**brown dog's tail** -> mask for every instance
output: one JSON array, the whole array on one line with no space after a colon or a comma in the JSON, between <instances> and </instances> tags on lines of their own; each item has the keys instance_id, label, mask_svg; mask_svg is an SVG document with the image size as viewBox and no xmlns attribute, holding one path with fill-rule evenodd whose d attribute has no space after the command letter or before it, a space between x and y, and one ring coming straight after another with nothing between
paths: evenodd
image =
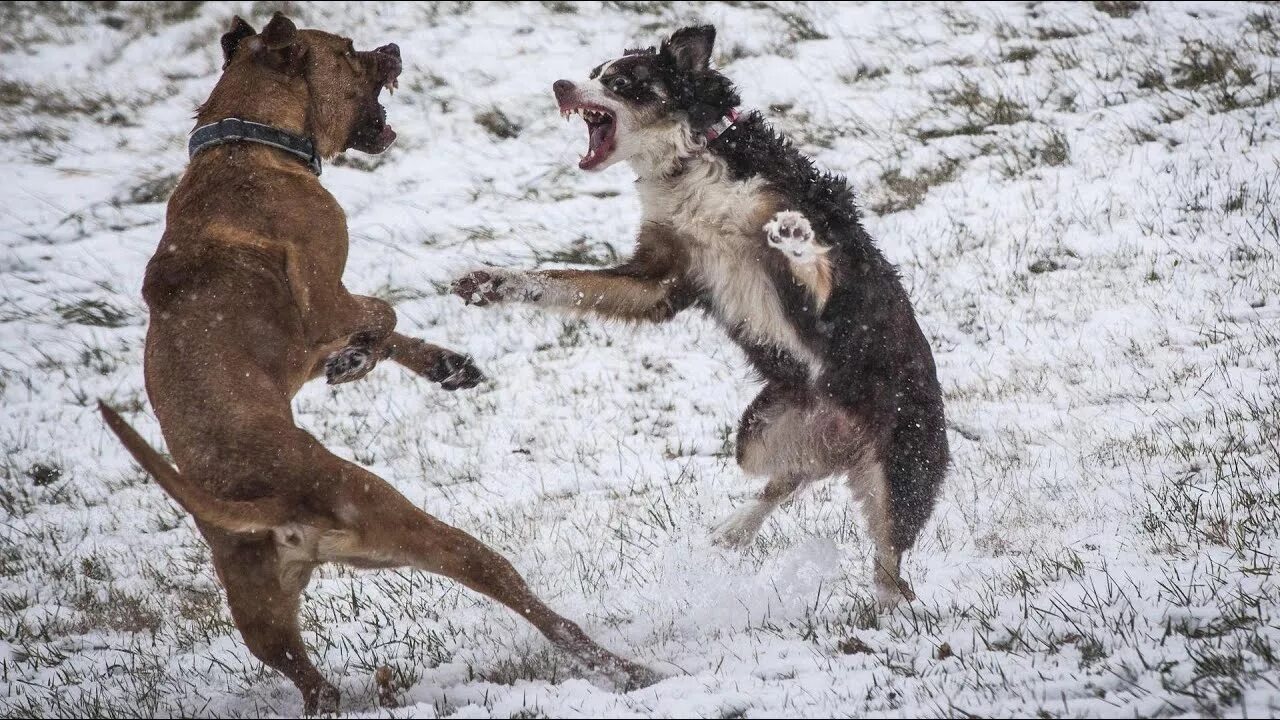
<instances>
[{"instance_id":1,"label":"brown dog's tail","mask_svg":"<svg viewBox=\"0 0 1280 720\"><path fill-rule=\"evenodd\" d=\"M154 477L161 487L186 510L198 520L229 532L243 533L266 531L285 524L292 519L279 500L268 498L252 501L237 501L220 499L185 478L171 465L114 410L99 399L99 409L106 423L137 462Z\"/></svg>"}]
</instances>

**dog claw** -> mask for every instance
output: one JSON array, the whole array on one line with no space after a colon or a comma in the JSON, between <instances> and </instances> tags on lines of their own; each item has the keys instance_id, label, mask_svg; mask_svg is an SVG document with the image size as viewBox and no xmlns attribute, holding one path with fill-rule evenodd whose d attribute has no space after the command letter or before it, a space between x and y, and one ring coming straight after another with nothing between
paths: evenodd
<instances>
[{"instance_id":1,"label":"dog claw","mask_svg":"<svg viewBox=\"0 0 1280 720\"><path fill-rule=\"evenodd\" d=\"M625 692L637 690L653 685L663 680L664 676L646 667L633 663L624 661L624 666L618 668L619 673L623 676L624 680L619 686Z\"/></svg>"},{"instance_id":2,"label":"dog claw","mask_svg":"<svg viewBox=\"0 0 1280 720\"><path fill-rule=\"evenodd\" d=\"M309 717L320 715L329 715L336 714L340 707L340 692L333 686L327 683L323 685L303 691L304 701L303 715Z\"/></svg>"},{"instance_id":3,"label":"dog claw","mask_svg":"<svg viewBox=\"0 0 1280 720\"><path fill-rule=\"evenodd\" d=\"M909 603L916 601L916 596L913 590L906 580L900 577L890 580L878 579L875 585L876 606L880 611L889 611L895 608L904 601Z\"/></svg>"},{"instance_id":4,"label":"dog claw","mask_svg":"<svg viewBox=\"0 0 1280 720\"><path fill-rule=\"evenodd\" d=\"M377 363L370 348L365 346L347 346L331 354L325 364L326 383L332 385L355 381L367 375Z\"/></svg>"},{"instance_id":5,"label":"dog claw","mask_svg":"<svg viewBox=\"0 0 1280 720\"><path fill-rule=\"evenodd\" d=\"M442 388L448 391L473 388L485 379L483 372L476 365L470 356L457 353L446 352L432 369L429 379L440 384Z\"/></svg>"},{"instance_id":6,"label":"dog claw","mask_svg":"<svg viewBox=\"0 0 1280 720\"><path fill-rule=\"evenodd\" d=\"M740 509L720 522L713 528L710 539L712 544L720 548L741 550L750 546L762 527L765 516L753 507L749 506Z\"/></svg>"}]
</instances>

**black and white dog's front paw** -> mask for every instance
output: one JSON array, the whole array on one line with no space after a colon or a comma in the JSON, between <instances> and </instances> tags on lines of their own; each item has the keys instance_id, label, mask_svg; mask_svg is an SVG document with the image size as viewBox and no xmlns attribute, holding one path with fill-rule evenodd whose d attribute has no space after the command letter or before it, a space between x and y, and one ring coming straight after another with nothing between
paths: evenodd
<instances>
[{"instance_id":1,"label":"black and white dog's front paw","mask_svg":"<svg viewBox=\"0 0 1280 720\"><path fill-rule=\"evenodd\" d=\"M445 350L427 377L440 384L443 389L450 391L473 388L485 379L483 372L479 369L470 356Z\"/></svg>"},{"instance_id":2,"label":"black and white dog's front paw","mask_svg":"<svg viewBox=\"0 0 1280 720\"><path fill-rule=\"evenodd\" d=\"M350 345L336 351L327 358L325 365L326 382L331 385L355 381L367 375L375 366L377 362L374 352L370 346L362 345Z\"/></svg>"},{"instance_id":3,"label":"black and white dog's front paw","mask_svg":"<svg viewBox=\"0 0 1280 720\"><path fill-rule=\"evenodd\" d=\"M783 253L789 262L799 265L809 265L817 262L830 248L819 245L816 240L816 236L807 218L799 212L791 211L780 211L763 227L770 246Z\"/></svg>"},{"instance_id":4,"label":"black and white dog's front paw","mask_svg":"<svg viewBox=\"0 0 1280 720\"><path fill-rule=\"evenodd\" d=\"M483 306L504 301L514 301L537 302L542 296L542 283L536 278L524 273L507 271L493 268L470 272L454 281L451 287L451 292L460 297L469 305Z\"/></svg>"}]
</instances>

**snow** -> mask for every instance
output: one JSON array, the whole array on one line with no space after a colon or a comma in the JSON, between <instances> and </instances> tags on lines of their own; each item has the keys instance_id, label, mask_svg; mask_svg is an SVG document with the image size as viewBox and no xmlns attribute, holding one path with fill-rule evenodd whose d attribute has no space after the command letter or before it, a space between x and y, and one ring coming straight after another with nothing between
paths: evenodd
<instances>
[{"instance_id":1,"label":"snow","mask_svg":"<svg viewBox=\"0 0 1280 720\"><path fill-rule=\"evenodd\" d=\"M385 105L401 139L385 156L329 164L322 179L347 210L352 238L347 287L395 301L401 331L475 356L490 382L451 394L386 363L356 384L307 386L294 402L299 422L336 452L369 467L422 507L492 544L523 572L539 594L605 645L670 676L652 687L623 694L569 662L521 618L451 582L416 572L320 571L308 591L302 620L313 659L343 693L343 711L360 716L1162 716L1279 714L1280 367L1280 137L1276 96L1280 14L1274 6L1232 3L1128 4L505 4L289 3L300 24L347 33L366 49L397 41L405 56L401 88ZM269 11L257 2L5 8L1 52L0 255L0 712L6 715L292 716L302 709L294 687L251 657L232 626L194 523L129 461L92 407L103 396L158 443L142 382L142 272L164 225L163 182L185 167L185 136L222 63L217 38L235 12L261 27ZM875 610L869 571L871 544L845 487L831 480L774 513L745 555L712 547L708 533L759 489L732 462L732 428L755 391L740 354L709 319L686 313L663 327L626 327L515 306L472 308L444 292L450 280L475 266L554 267L627 255L640 211L627 168L582 174L583 126L559 119L549 86L693 20L719 26L718 59L752 108L763 109L823 166L847 174L863 200L868 230L900 268L938 361L956 459L938 508L903 569L920 599L888 613ZM391 666L400 708L378 707L374 671ZM496 107L520 131L514 139L492 136L476 119Z\"/></svg>"}]
</instances>

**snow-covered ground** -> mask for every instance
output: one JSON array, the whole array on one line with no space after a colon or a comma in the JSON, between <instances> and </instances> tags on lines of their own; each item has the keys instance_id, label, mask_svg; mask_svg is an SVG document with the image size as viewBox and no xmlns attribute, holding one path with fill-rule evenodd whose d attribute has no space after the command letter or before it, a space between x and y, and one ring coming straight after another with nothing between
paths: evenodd
<instances>
[{"instance_id":1,"label":"snow-covered ground","mask_svg":"<svg viewBox=\"0 0 1280 720\"><path fill-rule=\"evenodd\" d=\"M350 34L363 48L394 41L404 49L407 70L388 108L401 140L385 157L347 156L322 178L347 209L353 236L347 286L395 301L404 332L475 354L492 381L451 395L388 364L355 385L307 387L295 401L300 422L336 451L373 469L422 506L501 549L547 599L607 645L671 675L656 686L625 694L592 682L517 616L449 582L417 572L322 571L308 591L303 618L313 655L353 715L479 716L1278 715L1280 707L1280 118L1280 7L1257 4L1022 3L1014 5L570 3L287 3L299 23ZM262 26L275 3L0 6L0 406L0 715L292 715L302 708L294 687L251 657L233 628L193 522L129 461L91 407L100 395L123 407L148 438L160 439L142 387L142 269L161 233L166 192L185 165L185 136L221 65L217 37L235 12ZM940 504L905 569L921 599L884 614L873 609L861 516L835 481L780 509L745 555L711 548L707 530L757 489L732 463L733 427L754 391L740 354L708 320L691 313L663 327L630 328L512 308L472 309L442 292L453 275L475 265L601 265L629 252L639 208L626 167L586 176L575 169L586 132L556 115L549 86L694 19L720 27L718 61L760 107L826 167L849 174L864 203L867 227L901 269L939 363L956 459ZM400 709L379 708L372 673L383 664L394 668Z\"/></svg>"}]
</instances>

